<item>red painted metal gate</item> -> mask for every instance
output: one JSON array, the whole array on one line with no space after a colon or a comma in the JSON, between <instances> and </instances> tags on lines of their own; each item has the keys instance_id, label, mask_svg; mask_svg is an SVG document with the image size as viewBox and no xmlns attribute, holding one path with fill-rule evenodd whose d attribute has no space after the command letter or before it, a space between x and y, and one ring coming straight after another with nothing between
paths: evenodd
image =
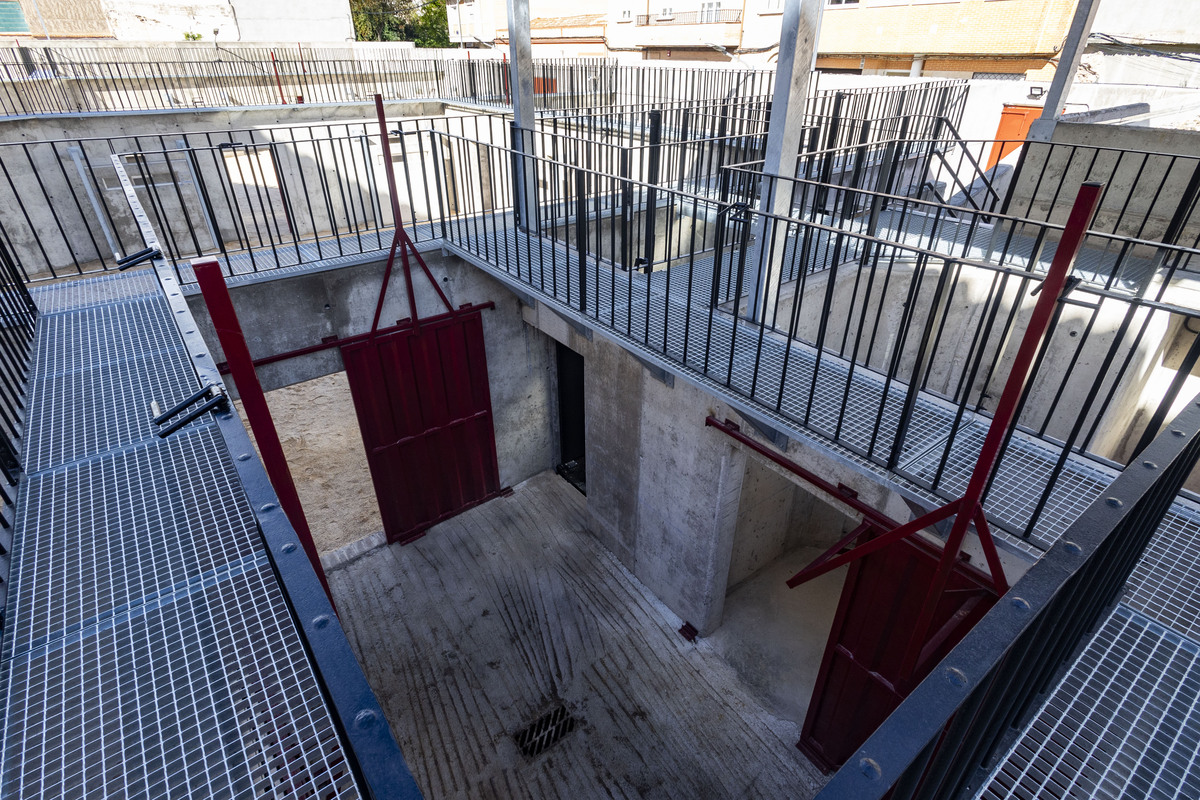
<instances>
[{"instance_id":1,"label":"red painted metal gate","mask_svg":"<svg viewBox=\"0 0 1200 800\"><path fill-rule=\"evenodd\" d=\"M914 637L925 596L912 588L929 585L935 577L942 549L919 537L908 538L851 563L798 746L820 768L831 771L846 761L907 695L998 600L990 577L959 559L936 605L931 626L915 667L910 673L904 662L910 638Z\"/></svg>"},{"instance_id":2,"label":"red painted metal gate","mask_svg":"<svg viewBox=\"0 0 1200 800\"><path fill-rule=\"evenodd\" d=\"M420 325L387 333L341 348L388 542L407 542L423 534L428 527L499 494L500 488L480 310L474 310L423 320Z\"/></svg>"}]
</instances>

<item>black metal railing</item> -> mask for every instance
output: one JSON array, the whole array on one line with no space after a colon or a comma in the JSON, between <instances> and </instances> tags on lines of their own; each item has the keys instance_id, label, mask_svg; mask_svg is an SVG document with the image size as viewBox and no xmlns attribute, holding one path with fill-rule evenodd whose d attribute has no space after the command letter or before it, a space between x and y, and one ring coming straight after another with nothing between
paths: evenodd
<instances>
[{"instance_id":1,"label":"black metal railing","mask_svg":"<svg viewBox=\"0 0 1200 800\"><path fill-rule=\"evenodd\" d=\"M726 185L713 194L691 192L435 132L439 189L447 215L438 223L445 241L650 352L752 403L759 409L819 436L940 497L957 497L1062 229L1057 225L799 179L794 217L762 212L758 204L739 200ZM1132 408L1175 401L1159 390L1164 374L1187 378L1192 362L1147 367L1197 340L1186 329L1200 313L1185 302L1196 250L1092 232L1075 267L1076 286L1060 303L986 501L995 526L1043 547L1051 544L1089 499L1104 489L1147 424ZM525 170L535 191L518 196L511 174ZM814 213L809 197L819 191L836 214ZM1152 282L1143 276L1154 253L1162 265ZM490 181L468 180L481 166ZM1153 341L1154 330L1172 335Z\"/></svg>"},{"instance_id":2,"label":"black metal railing","mask_svg":"<svg viewBox=\"0 0 1200 800\"><path fill-rule=\"evenodd\" d=\"M138 58L128 50L30 48L0 49L0 109L7 115L110 112L115 111L366 102L379 93L387 99L429 99L497 106L511 105L509 64L497 58L414 58L387 51L341 52L334 50L207 47L189 51L164 50L165 58ZM670 102L680 100L714 100L771 94L774 73L770 70L630 66L603 59L534 60L534 102L540 109L580 109L640 102Z\"/></svg>"},{"instance_id":3,"label":"black metal railing","mask_svg":"<svg viewBox=\"0 0 1200 800\"><path fill-rule=\"evenodd\" d=\"M1088 178L1109 180L1074 272L1078 285L1061 306L1044 372L1030 386L1019 427L1027 433L1062 444L1059 467L1070 452L1084 453L1117 466L1127 465L1157 432L1188 390L1187 381L1200 357L1197 311L1191 288L1200 269L1188 187L1197 162L1184 163L1176 156L1124 153L1146 179L1146 185L1096 167L1104 158L1116 165L1123 156L1092 150ZM955 142L956 159L931 157L946 140L899 140L870 146L809 154L801 159L800 174L818 176L790 181L763 177L751 169L736 166L727 199L759 204L763 192L789 195L792 215L854 233L930 248L953 258L968 258L1037 275L1048 266L1057 245L1059 208L1072 194L1064 183L1043 178L1022 183L1016 170L978 172L988 154L1012 147L1010 162L1021 158L1023 142ZM974 413L989 413L1008 352L1029 301L1013 302L1018 286L996 274L986 280L963 273L948 290L952 307L980 308L974 296L980 293L992 310L980 316L970 336L977 365L956 385L925 381L920 388ZM833 261L850 267L856 282L852 303L867 302L861 313L870 323L844 332L836 341L840 356L850 358L855 347L870 350L889 329L878 322L889 304L866 299L863 293L897 291L893 278L881 286L878 260L845 236ZM953 195L954 204L926 199L928 176L955 173L973 189ZM998 213L1006 205L1029 209L1029 196L1052 198L1033 219ZM1135 238L1124 231L1158 231L1162 240ZM773 307L763 321L775 328L784 323ZM1053 160L1080 158L1077 148L1068 148ZM809 272L830 268L829 260L806 264ZM932 489L941 486L943 462L932 476ZM1049 502L1049 486L1038 505Z\"/></svg>"},{"instance_id":4,"label":"black metal railing","mask_svg":"<svg viewBox=\"0 0 1200 800\"><path fill-rule=\"evenodd\" d=\"M1130 466L1074 522L1059 542L1034 565L965 637L835 775L818 796L822 800L872 800L886 796L895 800L960 798L980 789L995 761L1039 705L1038 700L1053 684L1059 671L1118 598L1140 556L1200 456L1200 406L1194 401L1145 449L1138 463Z\"/></svg>"},{"instance_id":5,"label":"black metal railing","mask_svg":"<svg viewBox=\"0 0 1200 800\"><path fill-rule=\"evenodd\" d=\"M734 23L742 22L742 9L713 9L707 10L662 14L637 15L635 26L686 25Z\"/></svg>"},{"instance_id":6,"label":"black metal railing","mask_svg":"<svg viewBox=\"0 0 1200 800\"><path fill-rule=\"evenodd\" d=\"M234 274L253 273L337 258L375 254L388 248L393 222L390 205L381 199L386 182L377 127L369 124L329 124L186 136L165 148L163 136L117 142L119 162L134 182L142 205L153 220L166 253L186 283L192 280L186 264L193 258L216 254ZM737 127L731 120L741 105L734 103L719 117L697 104L673 106L666 111L621 111L602 117L604 124L587 125L573 116L546 116L529 136L533 151L614 170L622 163L632 176L646 176L652 165L663 183L700 187L723 164L756 156L761 134L710 136ZM438 129L506 147L511 141L510 119L502 114L410 119L390 121L392 158L404 221L416 241L428 241L441 235L432 222L443 214L434 176L440 168L431 154L428 131ZM90 228L71 223L91 209L104 231L122 233L114 251L129 252L143 247L125 203L98 207L99 186L84 185L87 204L64 209L46 205L44 213L65 218L60 229L84 236ZM90 247L97 261L72 265L79 271L108 268L114 262L88 239L76 242L84 253ZM494 180L486 171L461 176L465 183ZM102 176L114 170L110 157L98 166ZM56 241L46 234L39 241L43 247ZM101 149L113 140L86 142ZM702 138L671 139L685 134ZM31 231L28 222L17 230Z\"/></svg>"},{"instance_id":7,"label":"black metal railing","mask_svg":"<svg viewBox=\"0 0 1200 800\"><path fill-rule=\"evenodd\" d=\"M957 129L961 124L970 87L965 80L920 80L889 86L831 89L817 89L811 92L805 110L807 124L821 126L823 134L814 149L829 149L861 145L864 138L859 126L870 122L877 138L886 131L888 138L937 138L942 131L937 129L939 119ZM899 132L899 123L906 118L912 118L904 134ZM882 124L886 120L893 120L891 125Z\"/></svg>"},{"instance_id":8,"label":"black metal railing","mask_svg":"<svg viewBox=\"0 0 1200 800\"><path fill-rule=\"evenodd\" d=\"M106 138L84 138L0 144L0 240L8 245L26 281L113 270L117 259L144 246L114 172L110 155L144 154L137 165L129 164L148 211L161 210L162 234L177 260L221 251L218 241L236 252L258 245L252 268L269 268L272 243L311 241L319 249L303 248L296 263L371 249L381 231L391 229L390 209L376 199L383 186L376 125L365 123L331 123L236 130ZM439 214L425 131L436 128L496 143L508 142L508 122L500 112L493 114L402 118L391 123L393 156L405 219L414 225L418 241L432 236L428 223ZM661 108L663 138L679 140L748 135L763 130L766 98L752 97L720 101L676 101ZM543 114L538 123L540 130L632 146L646 142L650 103L599 109L590 116L566 110ZM242 217L265 198L285 205L272 210L284 219L270 228Z\"/></svg>"},{"instance_id":9,"label":"black metal railing","mask_svg":"<svg viewBox=\"0 0 1200 800\"><path fill-rule=\"evenodd\" d=\"M8 592L10 556L13 542L12 533L15 517L17 488L22 476L21 457L27 390L38 311L7 246L0 241L0 629L3 625Z\"/></svg>"}]
</instances>

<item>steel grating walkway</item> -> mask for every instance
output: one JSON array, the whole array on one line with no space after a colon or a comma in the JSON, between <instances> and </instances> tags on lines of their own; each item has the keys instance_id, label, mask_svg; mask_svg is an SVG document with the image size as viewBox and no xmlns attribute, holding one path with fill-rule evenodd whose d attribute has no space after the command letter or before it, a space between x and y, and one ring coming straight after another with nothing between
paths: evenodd
<instances>
[{"instance_id":1,"label":"steel grating walkway","mask_svg":"<svg viewBox=\"0 0 1200 800\"><path fill-rule=\"evenodd\" d=\"M197 389L196 376L152 271L143 271L39 288L33 294L43 314L38 323L23 458L26 473L18 494L7 627L0 652L0 686L4 729L0 797L246 797L279 796L359 797L358 786L337 727L225 446L213 421L199 421L163 441L151 430L151 400L167 409Z\"/></svg>"}]
</instances>

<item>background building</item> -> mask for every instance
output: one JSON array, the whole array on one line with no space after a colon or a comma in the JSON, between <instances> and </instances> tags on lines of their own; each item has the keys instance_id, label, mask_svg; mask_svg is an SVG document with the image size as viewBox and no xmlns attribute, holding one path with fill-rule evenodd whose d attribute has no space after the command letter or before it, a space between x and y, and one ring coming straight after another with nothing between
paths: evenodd
<instances>
[{"instance_id":1,"label":"background building","mask_svg":"<svg viewBox=\"0 0 1200 800\"><path fill-rule=\"evenodd\" d=\"M131 41L183 41L188 33L204 41L234 42L241 41L328 42L354 40L348 0L207 0L203 2L128 0L5 0L0 6L0 34L58 39L113 39Z\"/></svg>"}]
</instances>

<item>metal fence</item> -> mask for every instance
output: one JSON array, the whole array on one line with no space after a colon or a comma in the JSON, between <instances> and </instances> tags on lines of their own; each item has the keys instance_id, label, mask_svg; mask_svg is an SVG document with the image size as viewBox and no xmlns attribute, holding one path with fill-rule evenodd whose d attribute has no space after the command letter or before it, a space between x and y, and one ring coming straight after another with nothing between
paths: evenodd
<instances>
[{"instance_id":1,"label":"metal fence","mask_svg":"<svg viewBox=\"0 0 1200 800\"><path fill-rule=\"evenodd\" d=\"M263 268L274 255L269 246L292 237L332 244L296 254L301 261L376 248L378 232L391 227L390 209L377 201L384 177L376 125L368 123L332 123L164 135L72 139L0 144L0 240L7 244L26 281L113 270L116 258L144 247L113 170L111 155L144 154L139 164L129 166L147 208L162 210L163 236L176 259L247 248L257 241L265 252L255 254L255 268ZM508 117L499 113L406 118L394 121L393 157L406 219L415 225L418 240L431 236L428 223L438 212L426 131L437 128L497 143L508 142ZM716 102L679 101L661 105L663 138L676 141L756 134L765 126L767 100L759 96ZM538 129L607 144L638 145L647 142L650 102L609 108L587 116L567 109L541 114ZM281 204L272 211L285 218L283 238L246 237L257 223L242 216L268 199Z\"/></svg>"},{"instance_id":2,"label":"metal fence","mask_svg":"<svg viewBox=\"0 0 1200 800\"><path fill-rule=\"evenodd\" d=\"M877 192L798 179L795 217L764 213L752 202L654 184L439 132L434 134L446 217L438 222L445 240L639 345L939 496L954 498L969 467L1061 232L1061 226ZM1167 352L1200 350L1187 326L1200 312L1178 304L1190 285L1196 250L1092 231L1076 264L1074 289L1060 304L1020 408L1017 431L1007 441L986 501L997 527L1046 547L1115 473L1104 465L1127 463L1139 437L1158 426L1133 411L1149 401L1171 409L1195 360L1154 362ZM512 173L523 170L538 177L532 203L515 190ZM824 193L818 214L809 196ZM1163 395L1164 380L1176 386Z\"/></svg>"},{"instance_id":3,"label":"metal fence","mask_svg":"<svg viewBox=\"0 0 1200 800\"><path fill-rule=\"evenodd\" d=\"M1124 471L1077 519L1058 544L1041 558L888 718L817 796L823 800L873 800L887 796L896 800L958 798L980 788L996 756L1036 708L1039 695L1050 687L1058 672L1120 594L1153 533L1200 456L1200 406L1190 401L1183 412L1145 449L1139 463Z\"/></svg>"},{"instance_id":4,"label":"metal fence","mask_svg":"<svg viewBox=\"0 0 1200 800\"><path fill-rule=\"evenodd\" d=\"M20 48L0 51L0 110L7 115L24 115L326 103L367 102L377 93L388 99L432 99L498 106L512 103L508 63L495 58L471 59L419 58L383 53L342 54L302 48L236 50L219 47L197 51L195 57L147 58L118 48L107 55L95 49L64 50ZM576 109L640 102L669 102L679 100L721 100L770 94L774 72L736 69L628 66L604 59L534 60L534 103L545 109Z\"/></svg>"},{"instance_id":5,"label":"metal fence","mask_svg":"<svg viewBox=\"0 0 1200 800\"><path fill-rule=\"evenodd\" d=\"M946 124L955 130L961 125L969 89L966 80L924 80L896 85L835 89L818 89L810 94L805 111L807 124L821 127L821 139L813 143L812 149L830 149L851 146L888 138L936 138L943 132L940 126ZM874 133L870 138L863 132L864 122ZM904 132L899 131L905 119L910 120Z\"/></svg>"},{"instance_id":6,"label":"metal fence","mask_svg":"<svg viewBox=\"0 0 1200 800\"><path fill-rule=\"evenodd\" d=\"M1061 323L1045 374L1030 387L1022 427L1040 438L1050 437L1072 450L1125 466L1145 447L1192 388L1191 374L1200 358L1196 301L1191 290L1198 271L1200 160L1172 155L1024 142L967 142L956 139L906 139L804 155L795 181L763 177L741 165L724 196L726 200L758 203L762 191L790 194L792 214L852 233L931 248L951 258L963 257L1037 274L1049 264L1074 186L1088 180L1107 185L1074 274L1079 284L1060 310ZM981 290L997 312L979 317L973 337L988 354L980 366L954 387L926 383L923 387L975 412L988 412L1006 349L984 341L1007 341L1022 322L1025 303L999 297L1016 290L1010 283L962 276L946 289L951 307L977 307L971 294ZM831 259L805 264L808 272L848 267L866 283L855 289L853 302L869 302L863 316L882 313L861 293L879 291L876 256L850 236L826 245L839 248ZM868 330L849 330L837 340L843 358L855 347L871 347L880 328L868 326ZM773 326L785 325L772 307L764 321Z\"/></svg>"},{"instance_id":7,"label":"metal fence","mask_svg":"<svg viewBox=\"0 0 1200 800\"><path fill-rule=\"evenodd\" d=\"M731 23L740 23L742 18L742 9L713 9L708 10L673 13L665 13L658 15L638 15L636 19L636 26L685 25Z\"/></svg>"},{"instance_id":8,"label":"metal fence","mask_svg":"<svg viewBox=\"0 0 1200 800\"><path fill-rule=\"evenodd\" d=\"M15 504L17 487L22 475L20 456L25 413L27 381L31 362L32 348L38 312L7 246L0 242L0 628L2 628L8 592L10 554L12 550L12 527L15 520Z\"/></svg>"}]
</instances>

